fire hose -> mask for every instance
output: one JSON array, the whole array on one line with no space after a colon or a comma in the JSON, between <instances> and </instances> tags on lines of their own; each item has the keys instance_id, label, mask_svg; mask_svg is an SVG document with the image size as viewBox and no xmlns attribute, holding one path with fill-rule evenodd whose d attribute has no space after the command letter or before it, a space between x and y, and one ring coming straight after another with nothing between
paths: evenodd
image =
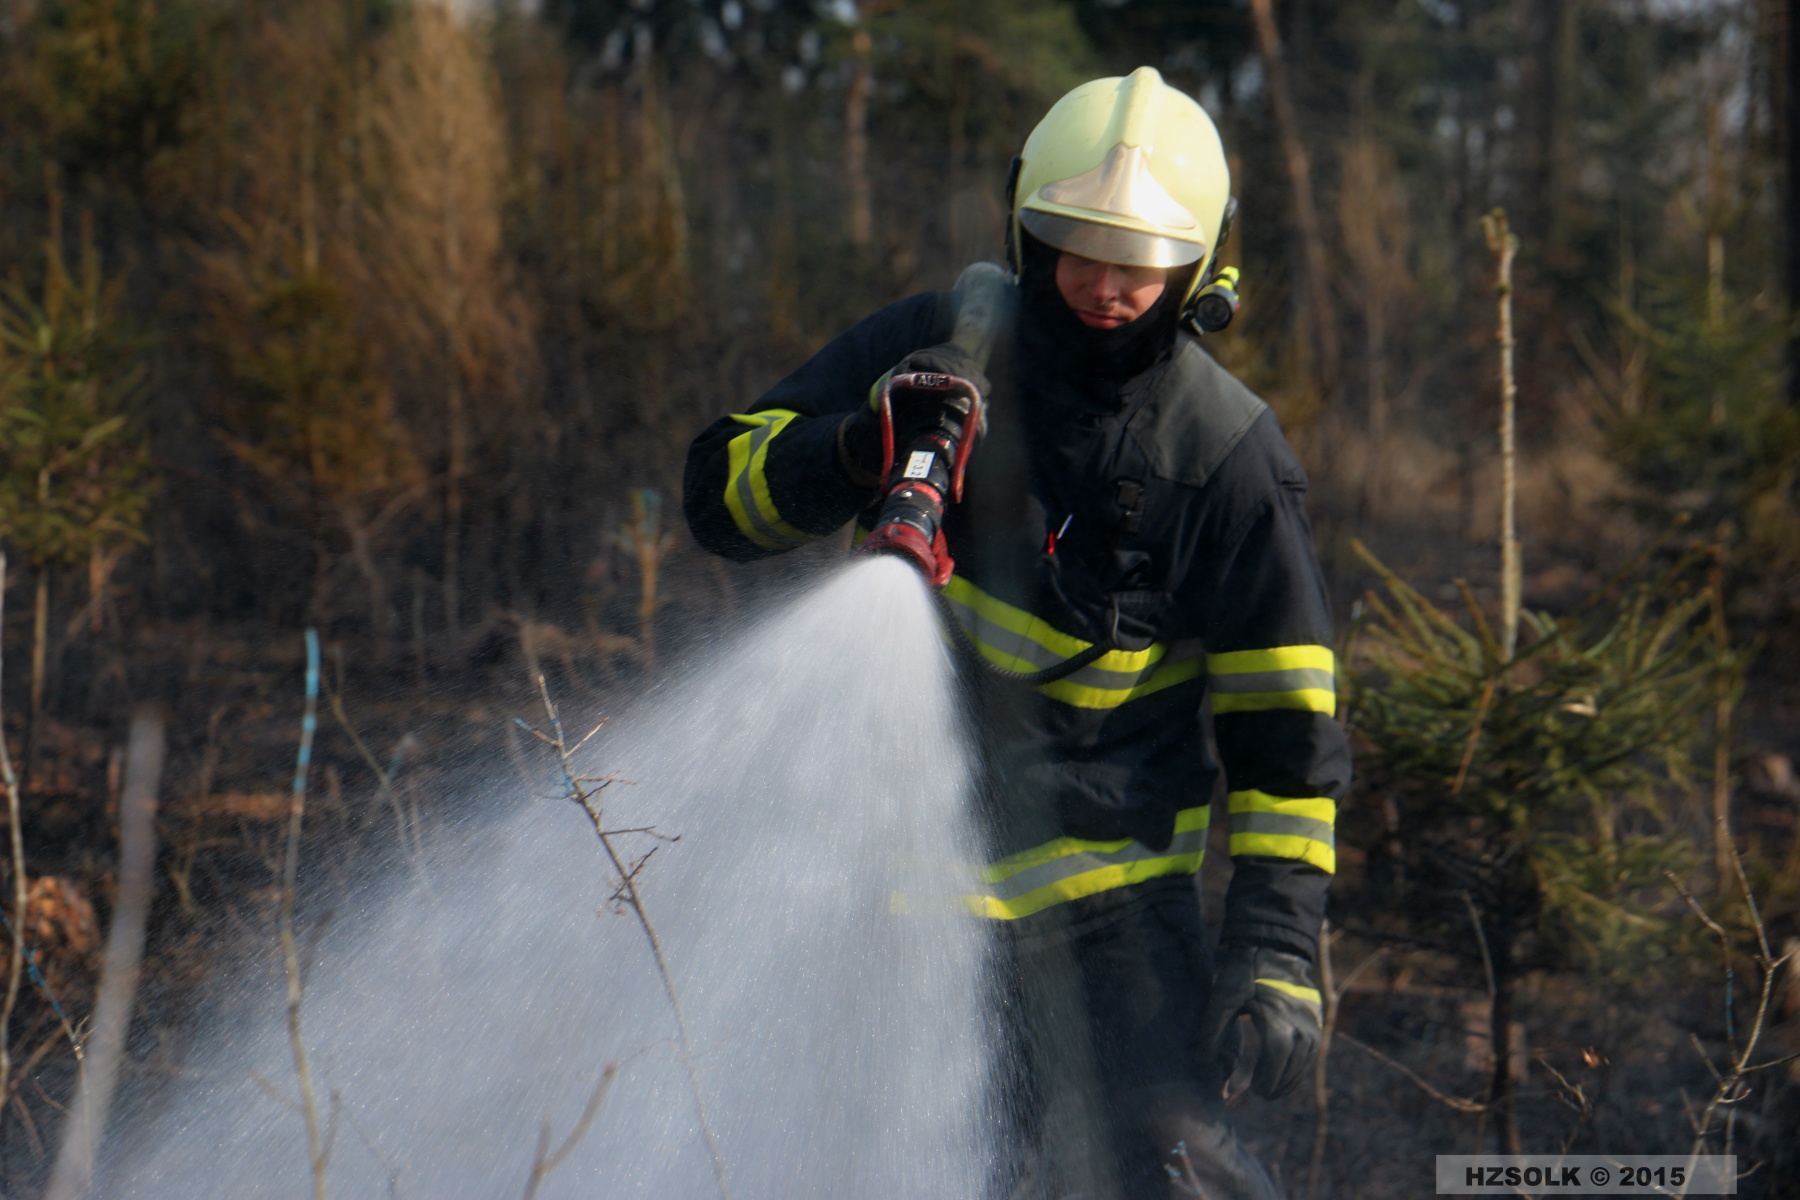
<instances>
[{"instance_id":1,"label":"fire hose","mask_svg":"<svg viewBox=\"0 0 1800 1200\"><path fill-rule=\"evenodd\" d=\"M1108 637L1071 658L1037 671L1015 671L990 660L966 633L943 590L955 568L942 528L947 509L962 500L967 465L975 443L987 427L987 402L973 382L958 376L927 372L893 374L883 381L877 403L882 433L883 497L875 526L861 548L864 554L892 554L909 560L926 579L954 645L989 674L1022 685L1037 686L1061 680L1095 661L1117 646L1119 613L1115 598ZM996 264L976 263L965 269L955 285L961 300L951 342L985 369L999 340L1008 332L1016 297L1008 274ZM937 422L914 433L905 446L896 445L892 393L900 388L939 393L942 398L942 416Z\"/></svg>"}]
</instances>

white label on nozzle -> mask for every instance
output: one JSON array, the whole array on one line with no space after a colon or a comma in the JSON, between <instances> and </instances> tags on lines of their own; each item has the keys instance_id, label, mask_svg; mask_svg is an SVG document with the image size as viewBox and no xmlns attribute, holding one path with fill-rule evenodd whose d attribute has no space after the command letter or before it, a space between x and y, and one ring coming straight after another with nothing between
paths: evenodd
<instances>
[{"instance_id":1,"label":"white label on nozzle","mask_svg":"<svg viewBox=\"0 0 1800 1200\"><path fill-rule=\"evenodd\" d=\"M912 480L928 478L935 456L933 451L913 451L910 455L903 474L903 478Z\"/></svg>"}]
</instances>

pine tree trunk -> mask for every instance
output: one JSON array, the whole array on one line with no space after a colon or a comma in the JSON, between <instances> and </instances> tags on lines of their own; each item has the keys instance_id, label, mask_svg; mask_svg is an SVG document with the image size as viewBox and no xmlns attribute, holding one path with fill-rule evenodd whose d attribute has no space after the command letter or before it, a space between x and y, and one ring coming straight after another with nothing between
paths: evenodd
<instances>
[{"instance_id":1,"label":"pine tree trunk","mask_svg":"<svg viewBox=\"0 0 1800 1200\"><path fill-rule=\"evenodd\" d=\"M1273 0L1250 0L1256 35L1291 193L1294 225L1300 242L1304 305L1311 336L1310 352L1316 380L1322 394L1329 395L1335 378L1339 354L1334 307L1331 300L1328 262L1314 195L1308 155L1298 133L1298 119L1287 78L1279 33L1272 9Z\"/></svg>"},{"instance_id":2,"label":"pine tree trunk","mask_svg":"<svg viewBox=\"0 0 1800 1200\"><path fill-rule=\"evenodd\" d=\"M768 321L771 332L777 340L787 341L799 335L798 291L798 253L795 232L793 189L794 166L792 161L789 104L778 75L771 88L774 182L767 269Z\"/></svg>"},{"instance_id":3,"label":"pine tree trunk","mask_svg":"<svg viewBox=\"0 0 1800 1200\"><path fill-rule=\"evenodd\" d=\"M1576 168L1572 130L1579 95L1581 0L1559 0L1554 31L1552 91L1547 132L1545 198L1548 214L1545 247L1546 259L1560 266L1569 251L1570 201Z\"/></svg>"},{"instance_id":4,"label":"pine tree trunk","mask_svg":"<svg viewBox=\"0 0 1800 1200\"><path fill-rule=\"evenodd\" d=\"M872 197L868 166L868 103L873 84L871 65L872 41L866 27L858 26L852 34L854 72L847 92L845 114L845 160L850 202L849 223L850 241L860 251L866 250L872 239Z\"/></svg>"},{"instance_id":5,"label":"pine tree trunk","mask_svg":"<svg viewBox=\"0 0 1800 1200\"><path fill-rule=\"evenodd\" d=\"M1785 168L1783 206L1785 213L1787 272L1787 296L1790 313L1800 309L1800 16L1791 2L1783 14L1781 81ZM1800 406L1800 329L1789 341L1789 397L1791 403Z\"/></svg>"}]
</instances>

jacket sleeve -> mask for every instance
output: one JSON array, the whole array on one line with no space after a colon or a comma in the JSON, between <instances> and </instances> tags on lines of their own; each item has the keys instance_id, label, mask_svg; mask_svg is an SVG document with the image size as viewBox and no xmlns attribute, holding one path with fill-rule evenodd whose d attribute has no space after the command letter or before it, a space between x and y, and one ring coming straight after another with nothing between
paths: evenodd
<instances>
[{"instance_id":1,"label":"jacket sleeve","mask_svg":"<svg viewBox=\"0 0 1800 1200\"><path fill-rule=\"evenodd\" d=\"M1330 877L1335 871L1334 815L1351 779L1346 735L1335 719L1335 669L1329 607L1304 508L1304 476L1294 463L1275 488L1253 507L1229 540L1205 635L1215 732L1225 773L1233 873L1220 940L1267 944L1314 959Z\"/></svg>"},{"instance_id":2,"label":"jacket sleeve","mask_svg":"<svg viewBox=\"0 0 1800 1200\"><path fill-rule=\"evenodd\" d=\"M695 539L710 552L741 561L769 556L823 537L839 528L872 499L872 490L855 485L843 468L837 449L838 430L844 417L867 400L870 388L906 354L944 339L953 316L949 293L925 293L887 306L832 341L743 412L722 417L703 430L690 446L684 476L684 510Z\"/></svg>"}]
</instances>

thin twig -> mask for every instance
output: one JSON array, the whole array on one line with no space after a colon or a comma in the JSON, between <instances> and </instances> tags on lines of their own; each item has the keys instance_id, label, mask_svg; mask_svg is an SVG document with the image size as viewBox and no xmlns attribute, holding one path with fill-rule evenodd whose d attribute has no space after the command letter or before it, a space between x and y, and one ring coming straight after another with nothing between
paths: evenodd
<instances>
[{"instance_id":1,"label":"thin twig","mask_svg":"<svg viewBox=\"0 0 1800 1200\"><path fill-rule=\"evenodd\" d=\"M1483 725L1496 690L1497 678L1490 677L1484 687L1460 764L1450 794L1453 798L1459 796L1465 784L1472 764Z\"/></svg>"},{"instance_id":2,"label":"thin twig","mask_svg":"<svg viewBox=\"0 0 1800 1200\"><path fill-rule=\"evenodd\" d=\"M1540 1050L1534 1054L1534 1059L1554 1077L1567 1094L1574 1096L1576 1102L1573 1106L1579 1112L1585 1115L1589 1107L1584 1089L1579 1085L1572 1083L1552 1064L1544 1051Z\"/></svg>"},{"instance_id":3,"label":"thin twig","mask_svg":"<svg viewBox=\"0 0 1800 1200\"><path fill-rule=\"evenodd\" d=\"M590 732L578 741L569 751L571 756L579 752L607 723L607 719L601 719Z\"/></svg>"},{"instance_id":4,"label":"thin twig","mask_svg":"<svg viewBox=\"0 0 1800 1200\"><path fill-rule=\"evenodd\" d=\"M1730 832L1727 818L1721 818L1720 832L1735 875L1744 894L1758 949L1757 961L1760 977L1755 1015L1742 1048L1737 1046L1731 1018L1730 984L1735 975L1731 965L1732 944L1727 932L1704 911L1681 881L1671 873L1664 871L1698 917L1719 937L1727 973L1727 1024L1730 1058L1727 1071L1717 1070L1695 1036L1689 1035L1716 1081L1716 1089L1694 1124L1695 1137L1690 1150L1690 1164L1705 1152L1715 1118L1722 1107L1726 1111L1725 1152L1730 1154L1735 1133L1736 1106L1749 1095L1748 1075L1777 1063L1752 1064L1766 1026L1777 973L1792 955L1791 951L1780 959L1773 959L1764 925Z\"/></svg>"},{"instance_id":5,"label":"thin twig","mask_svg":"<svg viewBox=\"0 0 1800 1200\"><path fill-rule=\"evenodd\" d=\"M1800 1059L1800 1051L1768 1062L1748 1066L1743 1069L1745 1074L1783 1065Z\"/></svg>"},{"instance_id":6,"label":"thin twig","mask_svg":"<svg viewBox=\"0 0 1800 1200\"><path fill-rule=\"evenodd\" d=\"M1468 890L1460 894L1469 912L1481 954L1490 1002L1497 996L1497 978L1479 911Z\"/></svg>"},{"instance_id":7,"label":"thin twig","mask_svg":"<svg viewBox=\"0 0 1800 1200\"><path fill-rule=\"evenodd\" d=\"M1483 1152L1487 1113L1494 1102L1500 1100L1501 1072L1508 1069L1507 1059L1510 1054L1510 1030L1497 1029L1496 1022L1499 1006L1499 993L1495 969L1479 911L1469 892L1465 890L1462 896L1469 913L1481 954L1489 1000L1489 1042L1494 1064L1494 1078L1490 1083L1490 1105L1484 1107L1477 1119L1475 1134L1475 1147L1478 1154Z\"/></svg>"},{"instance_id":8,"label":"thin twig","mask_svg":"<svg viewBox=\"0 0 1800 1200\"><path fill-rule=\"evenodd\" d=\"M10 1024L16 1008L24 966L24 936L28 898L22 831L22 809L19 785L0 725L0 778L4 783L7 798L14 893L13 905L14 925L5 999L0 1008L0 1095L10 1092L12 1074ZM6 556L0 549L0 630L3 630L6 575Z\"/></svg>"},{"instance_id":9,"label":"thin twig","mask_svg":"<svg viewBox=\"0 0 1800 1200\"><path fill-rule=\"evenodd\" d=\"M1666 869L1664 874L1674 885L1692 910L1707 927L1719 937L1728 942L1730 937L1718 923L1709 916L1678 877Z\"/></svg>"},{"instance_id":10,"label":"thin twig","mask_svg":"<svg viewBox=\"0 0 1800 1200\"><path fill-rule=\"evenodd\" d=\"M1318 942L1318 958L1320 990L1323 1001L1320 1041L1314 1067L1314 1095L1316 1111L1314 1140L1309 1167L1307 1193L1309 1199L1317 1197L1329 1129L1329 1084L1328 1067L1331 1042L1338 1012L1339 992L1334 978L1331 945L1334 935L1327 920L1322 922Z\"/></svg>"},{"instance_id":11,"label":"thin twig","mask_svg":"<svg viewBox=\"0 0 1800 1200\"><path fill-rule=\"evenodd\" d=\"M546 1176L564 1161L586 1135L597 1115L619 1071L619 1064L614 1061L607 1063L597 1084L577 1122L564 1142L553 1152L549 1151L552 1129L550 1118L545 1118L541 1126L539 1145L523 1196L523 1200L534 1200L539 1187Z\"/></svg>"},{"instance_id":12,"label":"thin twig","mask_svg":"<svg viewBox=\"0 0 1800 1200\"><path fill-rule=\"evenodd\" d=\"M409 831L409 824L393 785L393 773L381 766L348 718L343 701L341 688L331 693L329 702L334 716L366 764L376 776L380 796L386 799L395 818L402 846L412 860L415 872L422 872L422 846L417 842L416 831Z\"/></svg>"},{"instance_id":13,"label":"thin twig","mask_svg":"<svg viewBox=\"0 0 1800 1200\"><path fill-rule=\"evenodd\" d=\"M83 1063L85 1056L83 1044L68 1016L66 1011L38 967L36 951L26 944L25 949L25 975L38 987L70 1042L72 1053L78 1063ZM10 920L0 913L0 927L4 927L11 937L22 938L22 934L15 930Z\"/></svg>"},{"instance_id":14,"label":"thin twig","mask_svg":"<svg viewBox=\"0 0 1800 1200\"><path fill-rule=\"evenodd\" d=\"M1315 1071L1315 1097L1318 1113L1312 1159L1309 1166L1308 1197L1317 1198L1323 1177L1323 1164L1328 1141L1329 1115L1328 1063L1343 999L1357 979L1367 970L1385 957L1388 947L1379 947L1366 956L1342 979L1334 979L1328 940L1322 933L1320 955L1322 994L1324 1009L1320 1043Z\"/></svg>"},{"instance_id":15,"label":"thin twig","mask_svg":"<svg viewBox=\"0 0 1800 1200\"><path fill-rule=\"evenodd\" d=\"M41 1162L44 1154L44 1147L22 1095L15 1094L12 1098L12 1103L19 1115L27 1136L32 1154L35 1162Z\"/></svg>"},{"instance_id":16,"label":"thin twig","mask_svg":"<svg viewBox=\"0 0 1800 1200\"><path fill-rule=\"evenodd\" d=\"M1735 855L1729 828L1731 785L1730 763L1734 706L1734 680L1732 671L1721 669L1715 681L1713 768L1712 793L1716 886L1719 896L1726 892ZM1729 637L1725 616L1722 551L1718 551L1708 572L1709 624L1721 659L1730 659Z\"/></svg>"},{"instance_id":17,"label":"thin twig","mask_svg":"<svg viewBox=\"0 0 1800 1200\"><path fill-rule=\"evenodd\" d=\"M617 834L607 828L595 796L614 780L609 776L596 781L598 785L590 790L575 773L570 751L562 727L559 711L550 696L543 673L536 674L535 683L553 734L547 740L556 750L567 797L579 805L589 819L618 880L613 900L621 899L630 908L646 938L675 1021L678 1053L688 1079L702 1136L712 1162L716 1183L722 1200L731 1200L724 1160L706 1108L684 1011L658 934L636 884L635 875L648 857L628 866L613 840Z\"/></svg>"},{"instance_id":18,"label":"thin twig","mask_svg":"<svg viewBox=\"0 0 1800 1200\"><path fill-rule=\"evenodd\" d=\"M1717 1084L1724 1086L1724 1077L1713 1063L1699 1039L1697 1034L1691 1031L1688 1035L1688 1040Z\"/></svg>"},{"instance_id":19,"label":"thin twig","mask_svg":"<svg viewBox=\"0 0 1800 1200\"><path fill-rule=\"evenodd\" d=\"M1741 857L1735 851L1735 843L1727 842L1734 848L1731 857L1736 876L1744 895L1747 907L1758 942L1761 964L1772 970L1775 965L1765 926L1757 903L1744 871Z\"/></svg>"},{"instance_id":20,"label":"thin twig","mask_svg":"<svg viewBox=\"0 0 1800 1200\"><path fill-rule=\"evenodd\" d=\"M250 1080L268 1097L282 1107L299 1116L305 1115L301 1105L275 1087L272 1083L259 1073L252 1071L249 1076Z\"/></svg>"},{"instance_id":21,"label":"thin twig","mask_svg":"<svg viewBox=\"0 0 1800 1200\"><path fill-rule=\"evenodd\" d=\"M1735 969L1732 963L1732 949L1730 936L1724 928L1708 914L1679 879L1671 872L1665 869L1664 874L1676 887L1690 908L1719 939L1726 974L1725 1019L1728 1046L1733 1058L1737 1058L1736 1034L1734 1022L1734 999Z\"/></svg>"},{"instance_id":22,"label":"thin twig","mask_svg":"<svg viewBox=\"0 0 1800 1200\"><path fill-rule=\"evenodd\" d=\"M307 781L316 729L319 686L319 645L316 631L309 628L305 633L306 657L305 702L302 729L291 796L280 899L279 928L287 985L287 1023L305 1117L314 1200L327 1200L326 1179L327 1151L320 1128L314 1085L301 1027L302 977L293 924L299 855L299 842L303 824Z\"/></svg>"},{"instance_id":23,"label":"thin twig","mask_svg":"<svg viewBox=\"0 0 1800 1200\"><path fill-rule=\"evenodd\" d=\"M37 1065L65 1034L74 1036L65 1024L51 1032L21 1064L9 1089L0 1099L1 1104L18 1093Z\"/></svg>"},{"instance_id":24,"label":"thin twig","mask_svg":"<svg viewBox=\"0 0 1800 1200\"><path fill-rule=\"evenodd\" d=\"M1363 1050L1379 1061L1402 1074L1432 1098L1456 1111L1467 1114L1484 1113L1490 1109L1487 1103L1451 1096L1439 1090L1409 1068L1347 1033L1339 1031L1337 1037Z\"/></svg>"},{"instance_id":25,"label":"thin twig","mask_svg":"<svg viewBox=\"0 0 1800 1200\"><path fill-rule=\"evenodd\" d=\"M1512 314L1512 266L1521 241L1509 229L1505 210L1497 208L1481 219L1488 247L1495 256L1497 269L1496 288L1500 350L1502 495L1501 514L1502 618L1502 647L1504 660L1510 661L1515 654L1520 613L1521 565L1516 523L1516 384L1514 372L1514 338Z\"/></svg>"}]
</instances>

